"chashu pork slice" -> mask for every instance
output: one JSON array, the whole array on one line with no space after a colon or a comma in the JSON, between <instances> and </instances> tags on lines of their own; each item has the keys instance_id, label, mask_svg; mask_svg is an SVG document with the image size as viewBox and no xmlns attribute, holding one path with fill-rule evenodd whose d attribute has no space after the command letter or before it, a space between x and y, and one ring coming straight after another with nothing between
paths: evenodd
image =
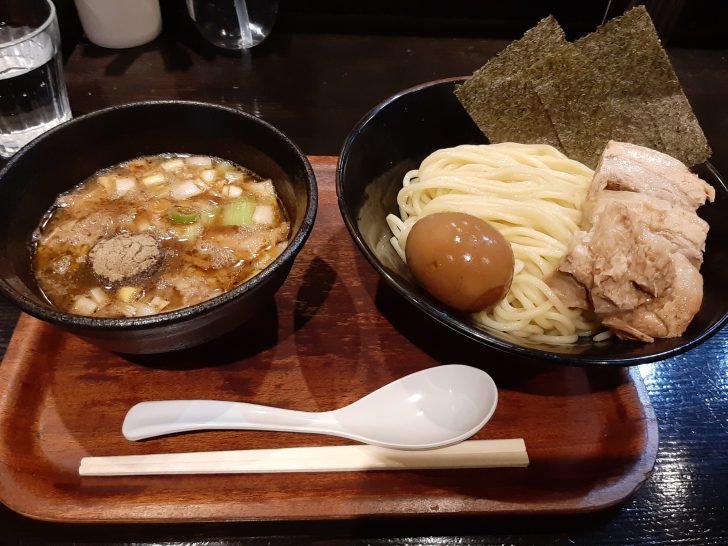
<instances>
[{"instance_id":1,"label":"chashu pork slice","mask_svg":"<svg viewBox=\"0 0 728 546\"><path fill-rule=\"evenodd\" d=\"M602 323L615 331L619 337L651 342L657 337L662 338L676 337L682 335L700 308L703 296L703 279L698 270L681 254L673 254L671 261L671 275L673 280L669 288L663 296L649 300L646 304L632 310L619 311L604 318Z\"/></svg>"},{"instance_id":2,"label":"chashu pork slice","mask_svg":"<svg viewBox=\"0 0 728 546\"><path fill-rule=\"evenodd\" d=\"M560 271L569 274L587 289L595 314L621 337L652 341L656 337L669 337L681 335L702 303L702 278L698 271L707 232L707 225L695 215L683 209L673 208L662 200L642 194L604 190L585 204L585 219L582 230L576 234L559 267Z\"/></svg>"},{"instance_id":3,"label":"chashu pork slice","mask_svg":"<svg viewBox=\"0 0 728 546\"><path fill-rule=\"evenodd\" d=\"M640 193L662 199L668 202L694 211L707 201L712 202L715 198L715 189L689 170L682 162L666 154L644 147L632 144L613 141L609 141L597 166L589 195L591 197L606 189Z\"/></svg>"},{"instance_id":4,"label":"chashu pork slice","mask_svg":"<svg viewBox=\"0 0 728 546\"><path fill-rule=\"evenodd\" d=\"M582 228L589 230L598 219L605 215L613 214L615 209L629 209L634 223L640 226L635 232L635 237L639 237L639 229L647 230L656 237L663 238L668 244L667 251L681 253L699 269L702 263L709 226L706 221L690 210L680 207L676 207L664 200L646 194L633 192L604 190L591 199L586 201L583 208L584 216Z\"/></svg>"},{"instance_id":5,"label":"chashu pork slice","mask_svg":"<svg viewBox=\"0 0 728 546\"><path fill-rule=\"evenodd\" d=\"M559 267L562 272L569 273L588 290L595 313L601 318L620 310L631 310L664 293L672 281L671 272L671 244L664 238L656 235L646 228L641 219L643 209L631 206L619 199L601 195L597 197L599 214L590 218L585 230L578 232Z\"/></svg>"},{"instance_id":6,"label":"chashu pork slice","mask_svg":"<svg viewBox=\"0 0 728 546\"><path fill-rule=\"evenodd\" d=\"M586 292L596 315L620 337L650 342L659 337L675 337L682 334L700 308L703 296L703 279L699 272L709 225L696 215L696 209L707 201L714 201L715 189L689 171L681 162L665 154L636 145L610 141L599 162L588 197L584 205L582 222L559 266L559 275L570 275ZM553 288L571 297L574 303L581 303L579 291L562 280Z\"/></svg>"}]
</instances>

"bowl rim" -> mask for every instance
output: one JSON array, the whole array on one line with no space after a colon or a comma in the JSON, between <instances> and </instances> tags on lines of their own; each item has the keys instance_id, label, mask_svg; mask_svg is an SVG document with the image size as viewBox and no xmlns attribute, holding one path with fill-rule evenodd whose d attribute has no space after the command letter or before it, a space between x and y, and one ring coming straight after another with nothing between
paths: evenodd
<instances>
[{"instance_id":1,"label":"bowl rim","mask_svg":"<svg viewBox=\"0 0 728 546\"><path fill-rule=\"evenodd\" d=\"M573 366L610 367L623 367L656 362L681 354L701 344L722 329L728 322L728 310L712 325L701 332L693 339L677 346L650 355L603 357L561 353L533 348L497 337L485 330L469 325L456 316L444 309L440 310L406 288L399 279L386 270L366 244L356 225L356 219L351 216L343 198L344 188L343 179L353 142L379 112L403 97L431 87L449 85L464 81L468 78L461 76L428 81L402 90L380 102L359 119L347 136L342 147L336 169L336 188L338 205L345 225L356 245L368 261L391 288L421 311L441 324L462 335L481 344L504 353L532 359ZM724 178L710 162L706 161L704 165L728 194L728 187Z\"/></svg>"},{"instance_id":2,"label":"bowl rim","mask_svg":"<svg viewBox=\"0 0 728 546\"><path fill-rule=\"evenodd\" d=\"M0 171L0 184L11 169L31 150L67 127L91 119L104 116L112 112L152 107L178 106L214 110L241 117L261 126L283 142L294 154L304 168L308 198L305 214L298 231L281 254L258 274L223 294L197 304L147 316L114 318L108 317L90 317L63 312L49 306L40 305L16 291L5 279L0 279L0 292L24 312L41 319L61 326L100 331L119 331L148 329L195 318L205 314L214 309L228 304L246 293L255 291L289 260L293 261L312 231L318 207L318 188L314 172L307 157L294 141L275 126L246 111L218 104L201 101L167 99L141 101L119 104L93 111L66 121L47 131L16 152Z\"/></svg>"}]
</instances>

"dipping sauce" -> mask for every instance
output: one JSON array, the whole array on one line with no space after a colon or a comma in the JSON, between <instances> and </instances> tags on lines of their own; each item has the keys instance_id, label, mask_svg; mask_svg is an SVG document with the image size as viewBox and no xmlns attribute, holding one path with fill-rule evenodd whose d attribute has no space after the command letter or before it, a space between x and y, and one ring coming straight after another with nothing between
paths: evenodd
<instances>
[{"instance_id":1,"label":"dipping sauce","mask_svg":"<svg viewBox=\"0 0 728 546\"><path fill-rule=\"evenodd\" d=\"M275 259L287 246L290 227L271 180L266 180L246 168L215 157L166 154L135 159L97 173L57 199L34 234L33 270L39 286L50 302L63 311L79 315L106 317L128 317L150 315L196 304L222 294L257 274Z\"/></svg>"},{"instance_id":2,"label":"dipping sauce","mask_svg":"<svg viewBox=\"0 0 728 546\"><path fill-rule=\"evenodd\" d=\"M416 222L408 235L405 251L408 265L417 281L438 300L455 309L468 312L476 312L491 306L505 296L510 286L514 269L514 258L510 244L498 231L485 221L467 214L454 212L443 212L425 216Z\"/></svg>"}]
</instances>

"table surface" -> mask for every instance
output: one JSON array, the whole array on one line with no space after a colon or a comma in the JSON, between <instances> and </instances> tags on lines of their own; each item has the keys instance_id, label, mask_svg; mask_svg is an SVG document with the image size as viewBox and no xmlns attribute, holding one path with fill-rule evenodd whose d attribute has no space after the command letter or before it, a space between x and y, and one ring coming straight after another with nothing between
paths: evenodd
<instances>
[{"instance_id":1,"label":"table surface","mask_svg":"<svg viewBox=\"0 0 728 546\"><path fill-rule=\"evenodd\" d=\"M3 544L89 543L120 544L152 542L246 544L531 544L727 544L728 536L728 328L701 346L681 356L639 368L659 421L660 444L655 470L645 485L621 505L594 514L564 517L386 519L322 522L183 524L179 525L61 525L25 519L0 505L0 526ZM279 30L250 54L229 54L206 45L196 36L167 33L149 45L122 51L105 50L82 42L74 48L66 62L66 80L75 116L111 105L144 99L190 99L222 103L250 111L285 131L309 155L337 155L348 131L370 108L397 91L429 80L469 74L505 45L505 41L468 37L301 33ZM722 173L728 173L728 50L669 49L669 54L714 151L713 162ZM18 316L16 308L0 298L0 354L4 354Z\"/></svg>"}]
</instances>

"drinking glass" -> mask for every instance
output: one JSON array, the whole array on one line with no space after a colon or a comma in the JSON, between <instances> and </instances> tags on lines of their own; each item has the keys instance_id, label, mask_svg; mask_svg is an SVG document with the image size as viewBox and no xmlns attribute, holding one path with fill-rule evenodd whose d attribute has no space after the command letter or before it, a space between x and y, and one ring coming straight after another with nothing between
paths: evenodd
<instances>
[{"instance_id":1,"label":"drinking glass","mask_svg":"<svg viewBox=\"0 0 728 546\"><path fill-rule=\"evenodd\" d=\"M0 0L0 156L9 157L25 144L49 129L71 118L71 113L62 72L59 28L54 5L50 0Z\"/></svg>"},{"instance_id":2,"label":"drinking glass","mask_svg":"<svg viewBox=\"0 0 728 546\"><path fill-rule=\"evenodd\" d=\"M189 13L203 37L211 43L222 48L234 50L249 49L263 41L269 34L277 16L278 10L278 0L187 0L187 4Z\"/></svg>"}]
</instances>

